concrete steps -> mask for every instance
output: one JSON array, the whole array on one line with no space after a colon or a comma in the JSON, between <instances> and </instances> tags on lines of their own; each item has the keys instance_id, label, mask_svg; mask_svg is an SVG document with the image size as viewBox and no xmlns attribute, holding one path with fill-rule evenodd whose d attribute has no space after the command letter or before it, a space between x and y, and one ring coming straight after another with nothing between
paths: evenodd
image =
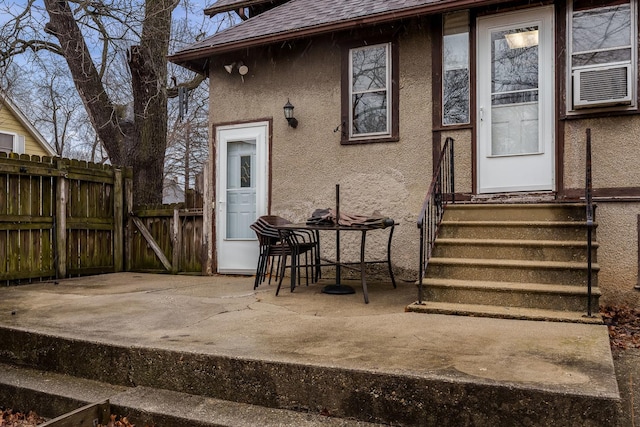
<instances>
[{"instance_id":1,"label":"concrete steps","mask_svg":"<svg viewBox=\"0 0 640 427\"><path fill-rule=\"evenodd\" d=\"M526 309L531 309L530 318L537 319L565 321L568 317L582 322L582 315L587 312L587 244L584 206L579 204L519 204L498 203L494 204L466 204L448 205L437 238L435 248L423 280L425 307L408 306L407 310L463 314L478 316L484 312L490 317L501 315L509 318L513 308L520 309L516 318L527 318L524 314ZM591 310L597 314L600 294L597 284L597 245L594 232L592 250L592 289ZM546 310L543 315L534 310ZM450 304L461 304L458 308Z\"/></svg>"},{"instance_id":2,"label":"concrete steps","mask_svg":"<svg viewBox=\"0 0 640 427\"><path fill-rule=\"evenodd\" d=\"M137 387L116 386L102 382L21 367L0 364L0 402L10 402L18 408L31 408L38 405L39 415L49 418L54 418L88 404L109 399L112 414L119 416L126 416L131 420L135 420L137 425L153 425L165 427L210 427L295 426L364 427L381 425L354 420L328 417L313 413L271 408L167 390L141 386Z\"/></svg>"},{"instance_id":3,"label":"concrete steps","mask_svg":"<svg viewBox=\"0 0 640 427\"><path fill-rule=\"evenodd\" d=\"M413 304L407 308L410 311L436 314L469 316L474 317L483 317L507 319L546 321L591 324L602 324L602 319L598 316L588 317L584 314L576 312L538 309L492 305L470 304L444 303L427 301L422 304Z\"/></svg>"},{"instance_id":4,"label":"concrete steps","mask_svg":"<svg viewBox=\"0 0 640 427\"><path fill-rule=\"evenodd\" d=\"M127 416L138 425L155 425L160 427L328 426L361 427L383 425L406 426L472 426L517 425L528 419L534 425L574 425L565 423L578 417L585 422L579 425L616 425L617 394L607 388L577 392L559 391L557 385L548 389L475 377L474 381L459 380L454 369L446 375L418 375L410 371L405 374L383 372L378 369L347 369L331 365L297 364L150 348L125 346L74 339L0 327L0 339L4 340L0 360L0 401L36 409L44 417L55 417L89 403L109 399L112 414ZM464 312L437 304L442 313L474 315L477 304ZM503 308L514 319L524 318L517 309ZM538 310L539 320L546 320L546 311ZM567 321L576 322L568 312ZM486 402L497 402L488 408ZM608 343L603 348L608 351Z\"/></svg>"},{"instance_id":5,"label":"concrete steps","mask_svg":"<svg viewBox=\"0 0 640 427\"><path fill-rule=\"evenodd\" d=\"M433 256L444 258L460 257L464 258L529 260L534 259L543 261L587 262L587 242L571 240L567 241L555 240L525 240L491 239L439 238ZM592 262L597 262L597 243L594 241L592 249Z\"/></svg>"}]
</instances>

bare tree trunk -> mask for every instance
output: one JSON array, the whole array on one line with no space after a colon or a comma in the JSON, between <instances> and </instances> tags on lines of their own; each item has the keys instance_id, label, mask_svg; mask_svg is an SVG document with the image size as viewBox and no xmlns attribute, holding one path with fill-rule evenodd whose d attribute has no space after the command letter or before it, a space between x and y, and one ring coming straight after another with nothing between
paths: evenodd
<instances>
[{"instance_id":1,"label":"bare tree trunk","mask_svg":"<svg viewBox=\"0 0 640 427\"><path fill-rule=\"evenodd\" d=\"M171 25L171 14L176 5L176 0L145 0L145 16L140 44L131 48L129 66L132 74L133 122L129 121L124 108L115 106L107 95L98 72L92 60L87 46L67 1L59 0L44 0L51 20L44 29L58 38L78 92L88 112L93 125L113 164L133 167L134 174L134 200L137 205L156 204L162 202L163 171L167 132L167 58Z\"/></svg>"},{"instance_id":2,"label":"bare tree trunk","mask_svg":"<svg viewBox=\"0 0 640 427\"><path fill-rule=\"evenodd\" d=\"M106 148L113 164L120 165L126 165L125 145L126 133L120 129L117 116L110 99L105 91L82 34L66 1L52 0L44 0L51 21L45 25L45 31L55 36L59 40L63 56L65 57L78 92L88 112L93 126Z\"/></svg>"},{"instance_id":3,"label":"bare tree trunk","mask_svg":"<svg viewBox=\"0 0 640 427\"><path fill-rule=\"evenodd\" d=\"M134 175L134 182L144 185L144 191L136 191L137 204L161 203L168 114L167 109L167 61L172 11L175 6L175 0L147 0L143 28L139 46L132 46L129 65L131 71L134 102L135 130L138 144L133 154L135 164Z\"/></svg>"}]
</instances>

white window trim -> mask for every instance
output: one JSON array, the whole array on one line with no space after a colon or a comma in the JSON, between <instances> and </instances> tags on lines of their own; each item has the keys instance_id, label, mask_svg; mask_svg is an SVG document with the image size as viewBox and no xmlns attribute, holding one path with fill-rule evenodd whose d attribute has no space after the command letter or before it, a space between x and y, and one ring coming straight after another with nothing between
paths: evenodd
<instances>
[{"instance_id":1,"label":"white window trim","mask_svg":"<svg viewBox=\"0 0 640 427\"><path fill-rule=\"evenodd\" d=\"M13 145L11 153L12 152L18 154L24 154L25 152L25 137L14 132L0 130L0 133L7 135L11 135L13 138Z\"/></svg>"},{"instance_id":2,"label":"white window trim","mask_svg":"<svg viewBox=\"0 0 640 427\"><path fill-rule=\"evenodd\" d=\"M349 49L349 132L349 139L352 140L370 139L379 137L381 138L390 137L392 133L391 112L392 105L391 90L391 84L392 58L391 54L392 46L391 42L372 45L360 46L355 48ZM385 85L386 99L386 116L387 132L362 133L354 135L353 130L353 56L351 52L379 47L384 45L386 52L386 81ZM379 92L380 89L369 91L372 92ZM357 92L360 93L366 93L367 91Z\"/></svg>"},{"instance_id":3,"label":"white window trim","mask_svg":"<svg viewBox=\"0 0 640 427\"><path fill-rule=\"evenodd\" d=\"M638 106L637 94L638 88L638 15L637 0L630 0L631 28L631 71L631 105L601 106L603 107L581 108L577 109L573 107L573 71L586 68L582 66L578 66L574 68L572 64L573 54L572 41L573 43L573 7L574 1L572 0L568 4L566 20L567 24L566 50L567 54L566 63L566 73L565 77L566 87L566 112L568 116L607 111L623 111L636 110ZM617 63L608 63L601 66L619 64ZM598 9L604 7L595 7L592 9Z\"/></svg>"}]
</instances>

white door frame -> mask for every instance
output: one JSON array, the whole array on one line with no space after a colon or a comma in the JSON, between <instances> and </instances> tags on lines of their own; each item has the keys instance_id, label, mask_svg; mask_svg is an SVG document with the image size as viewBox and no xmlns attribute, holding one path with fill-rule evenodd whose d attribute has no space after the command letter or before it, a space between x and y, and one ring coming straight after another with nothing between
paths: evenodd
<instances>
[{"instance_id":1,"label":"white door frame","mask_svg":"<svg viewBox=\"0 0 640 427\"><path fill-rule=\"evenodd\" d=\"M258 242L253 232L246 238L227 238L227 143L237 141L255 141L256 149L256 169L255 174L256 206L256 217L268 214L269 186L269 128L270 124L266 121L219 126L215 126L216 156L216 238L217 272L223 274L255 274L259 252Z\"/></svg>"},{"instance_id":2,"label":"white door frame","mask_svg":"<svg viewBox=\"0 0 640 427\"><path fill-rule=\"evenodd\" d=\"M477 18L477 70L478 75L477 94L477 193L489 193L531 191L551 191L555 189L555 125L554 32L554 10L553 5ZM535 153L504 155L492 155L492 77L491 32L530 26L538 26L539 32L538 125L539 150Z\"/></svg>"}]
</instances>

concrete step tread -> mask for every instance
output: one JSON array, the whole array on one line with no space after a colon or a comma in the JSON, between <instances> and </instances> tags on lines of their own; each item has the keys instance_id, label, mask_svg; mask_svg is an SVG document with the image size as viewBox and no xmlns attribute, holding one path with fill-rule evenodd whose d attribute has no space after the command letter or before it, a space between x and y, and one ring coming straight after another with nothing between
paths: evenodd
<instances>
[{"instance_id":1,"label":"concrete step tread","mask_svg":"<svg viewBox=\"0 0 640 427\"><path fill-rule=\"evenodd\" d=\"M68 409L56 414L40 414L46 417L54 417L62 415L75 405L79 406L109 399L113 414L126 415L131 414L130 418L135 420L135 414L142 414L156 424L164 427L175 426L232 426L236 427L253 426L298 426L361 427L382 425L360 421L323 416L318 414L266 407L147 387L130 387L118 386L86 379L10 365L0 364L0 396L4 395L1 390L20 389L20 396L28 396L30 390L36 399L41 399L43 394L62 403ZM4 404L16 404L11 402L0 402ZM26 411L31 408L19 408Z\"/></svg>"},{"instance_id":2,"label":"concrete step tread","mask_svg":"<svg viewBox=\"0 0 640 427\"><path fill-rule=\"evenodd\" d=\"M428 286L446 287L453 288L495 291L511 291L537 293L548 293L574 295L587 295L588 291L586 287L582 286L555 284L512 282L505 282L474 280L465 280L438 278L423 278L423 285ZM602 295L600 290L596 285L592 289L592 295L597 296Z\"/></svg>"},{"instance_id":3,"label":"concrete step tread","mask_svg":"<svg viewBox=\"0 0 640 427\"><path fill-rule=\"evenodd\" d=\"M528 268L551 269L562 269L583 270L588 268L587 262L559 261L535 261L527 260L495 259L473 258L454 258L434 257L429 260L429 265L472 266L492 267L513 268ZM592 266L593 271L599 271L599 265L595 262Z\"/></svg>"},{"instance_id":4,"label":"concrete step tread","mask_svg":"<svg viewBox=\"0 0 640 427\"><path fill-rule=\"evenodd\" d=\"M585 209L585 203L546 203L542 202L528 203L513 203L502 201L480 203L475 201L473 202L463 202L451 203L447 205L447 209L474 209L478 210L487 209L512 209L515 207L519 207L525 209L548 209L581 208Z\"/></svg>"},{"instance_id":5,"label":"concrete step tread","mask_svg":"<svg viewBox=\"0 0 640 427\"><path fill-rule=\"evenodd\" d=\"M574 247L587 249L587 240L537 240L501 239L460 238L443 237L437 239L436 244L451 245L469 245L521 247L522 246L549 247L556 247L567 248ZM598 247L598 242L592 242L593 248Z\"/></svg>"},{"instance_id":6,"label":"concrete step tread","mask_svg":"<svg viewBox=\"0 0 640 427\"><path fill-rule=\"evenodd\" d=\"M599 313L593 313L593 317L587 317L586 313L551 310L516 307L505 307L489 305L465 304L424 301L420 305L416 302L406 307L406 311L413 312L453 315L458 315L482 317L515 319L524 320L547 321L576 323L597 324L602 324L603 321Z\"/></svg>"},{"instance_id":7,"label":"concrete step tread","mask_svg":"<svg viewBox=\"0 0 640 427\"><path fill-rule=\"evenodd\" d=\"M458 226L462 227L466 226L470 226L474 227L481 226L485 227L490 226L513 227L545 227L549 228L576 227L582 227L586 228L586 221L568 221L546 220L476 220L451 220L447 219L442 221L441 224L447 226ZM594 223L594 228L597 227L597 223Z\"/></svg>"}]
</instances>

